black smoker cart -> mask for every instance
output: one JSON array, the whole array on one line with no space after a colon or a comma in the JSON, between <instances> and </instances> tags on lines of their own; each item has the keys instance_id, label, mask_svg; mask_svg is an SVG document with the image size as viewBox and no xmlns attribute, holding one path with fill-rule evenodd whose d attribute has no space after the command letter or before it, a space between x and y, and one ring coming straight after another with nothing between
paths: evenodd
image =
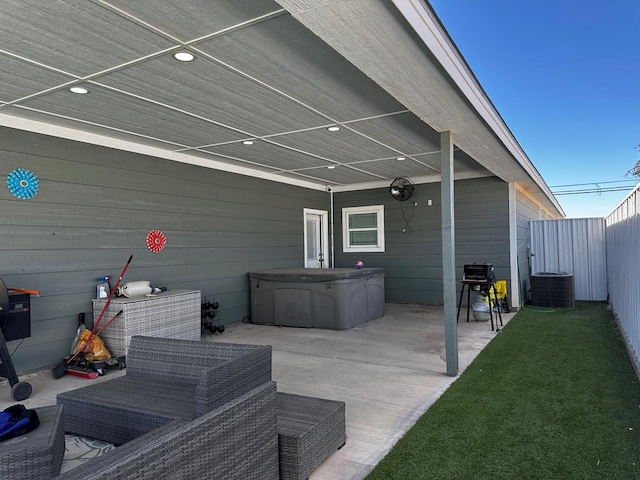
<instances>
[{"instance_id":1,"label":"black smoker cart","mask_svg":"<svg viewBox=\"0 0 640 480\"><path fill-rule=\"evenodd\" d=\"M459 299L457 311L457 319L459 317L465 286L468 288L467 303L467 322L469 322L470 294L472 289L479 292L489 298L489 311L491 322L491 329L494 330L494 324L492 310L491 292L493 291L495 301L494 305L498 306L499 304L496 286L496 278L493 265L489 263L475 263L471 264L465 264L463 268L463 273L462 286ZM498 318L502 327L503 325L500 308L497 308L498 317L496 320L496 329L499 333L500 329L497 324Z\"/></svg>"},{"instance_id":2,"label":"black smoker cart","mask_svg":"<svg viewBox=\"0 0 640 480\"><path fill-rule=\"evenodd\" d=\"M30 295L27 293L13 293L9 295L7 288L3 280L0 280L0 376L8 379L11 386L11 395L17 401L22 401L28 398L32 392L32 388L30 384L26 382L20 382L16 373L11 356L7 347L6 341L14 340L30 336Z\"/></svg>"}]
</instances>

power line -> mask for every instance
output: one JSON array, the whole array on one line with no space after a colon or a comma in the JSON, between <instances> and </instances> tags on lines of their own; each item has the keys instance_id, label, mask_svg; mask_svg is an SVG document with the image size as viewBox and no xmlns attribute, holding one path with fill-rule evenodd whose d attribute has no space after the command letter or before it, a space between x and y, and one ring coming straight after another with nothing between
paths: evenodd
<instances>
[{"instance_id":1,"label":"power line","mask_svg":"<svg viewBox=\"0 0 640 480\"><path fill-rule=\"evenodd\" d=\"M621 191L628 191L634 188L635 185L631 186L626 186L606 188L602 189L598 188L590 189L574 190L558 192L554 192L554 195L558 196L561 195L573 195L593 193L599 193L597 194L605 193Z\"/></svg>"},{"instance_id":2,"label":"power line","mask_svg":"<svg viewBox=\"0 0 640 480\"><path fill-rule=\"evenodd\" d=\"M603 184L618 183L627 183L634 180L632 180L626 179L628 180L606 181L591 182L583 183L579 183L562 185L558 185L550 186L549 188L571 187L574 186L595 185Z\"/></svg>"},{"instance_id":3,"label":"power line","mask_svg":"<svg viewBox=\"0 0 640 480\"><path fill-rule=\"evenodd\" d=\"M576 183L560 185L549 187L555 196L566 195L576 195L596 193L600 195L603 193L608 193L622 191L628 191L636 187L638 182L637 180L626 179L626 180L603 181L597 182ZM567 190L553 190L560 188L566 188L568 187L583 187L581 188L571 188ZM613 184L619 184L621 183L625 183L628 185L612 185ZM602 188L601 185L610 185L612 186ZM629 184L629 182L634 182L633 184ZM589 188L584 188L588 186Z\"/></svg>"}]
</instances>

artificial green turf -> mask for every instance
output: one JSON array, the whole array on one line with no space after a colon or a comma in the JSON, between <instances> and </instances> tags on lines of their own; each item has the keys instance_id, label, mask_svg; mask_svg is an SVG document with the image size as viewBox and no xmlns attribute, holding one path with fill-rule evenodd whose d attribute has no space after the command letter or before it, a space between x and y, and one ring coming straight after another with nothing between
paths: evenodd
<instances>
[{"instance_id":1,"label":"artificial green turf","mask_svg":"<svg viewBox=\"0 0 640 480\"><path fill-rule=\"evenodd\" d=\"M640 479L640 385L612 316L604 303L577 302L576 308L542 312L532 307L520 311L480 354L472 364L399 442L367 478L371 480L418 479Z\"/></svg>"}]
</instances>

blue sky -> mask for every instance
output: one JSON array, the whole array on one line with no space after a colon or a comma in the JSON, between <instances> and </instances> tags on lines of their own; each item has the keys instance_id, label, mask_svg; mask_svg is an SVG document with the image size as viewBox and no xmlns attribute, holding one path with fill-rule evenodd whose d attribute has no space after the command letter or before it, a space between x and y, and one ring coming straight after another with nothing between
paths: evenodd
<instances>
[{"instance_id":1,"label":"blue sky","mask_svg":"<svg viewBox=\"0 0 640 480\"><path fill-rule=\"evenodd\" d=\"M634 184L638 181L624 176L640 157L640 151L634 147L640 143L640 2L636 0L535 0L431 0L431 4L483 87L524 150L550 186L586 183L590 185L551 189L555 191L586 189L607 188ZM605 217L629 192L619 192L556 196L568 217Z\"/></svg>"}]
</instances>

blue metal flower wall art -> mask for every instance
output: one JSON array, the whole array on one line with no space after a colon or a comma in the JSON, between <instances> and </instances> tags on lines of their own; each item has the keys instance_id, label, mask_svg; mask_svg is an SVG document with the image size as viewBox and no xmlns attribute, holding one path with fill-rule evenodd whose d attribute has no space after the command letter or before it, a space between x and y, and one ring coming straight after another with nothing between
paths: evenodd
<instances>
[{"instance_id":1,"label":"blue metal flower wall art","mask_svg":"<svg viewBox=\"0 0 640 480\"><path fill-rule=\"evenodd\" d=\"M21 168L17 168L8 175L7 180L7 186L13 195L21 199L29 199L35 196L39 188L39 181L37 176L32 172L26 169Z\"/></svg>"}]
</instances>

